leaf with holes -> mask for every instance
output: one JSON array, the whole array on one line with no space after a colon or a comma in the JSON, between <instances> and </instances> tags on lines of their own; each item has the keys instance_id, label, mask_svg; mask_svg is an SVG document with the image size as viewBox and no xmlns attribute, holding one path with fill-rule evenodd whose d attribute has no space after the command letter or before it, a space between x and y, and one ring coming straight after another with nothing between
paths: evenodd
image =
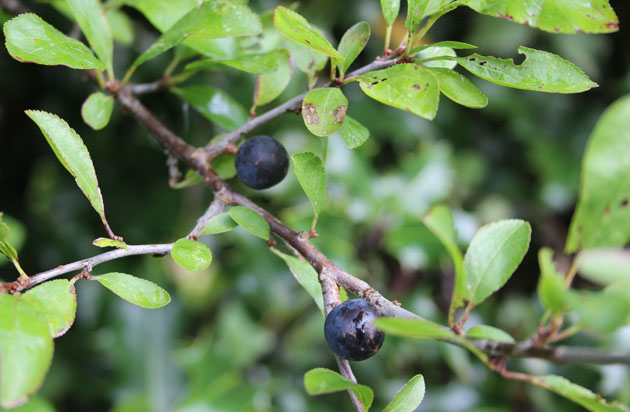
<instances>
[{"instance_id":1,"label":"leaf with holes","mask_svg":"<svg viewBox=\"0 0 630 412\"><path fill-rule=\"evenodd\" d=\"M385 408L382 412L412 412L416 410L423 400L425 393L425 383L422 375L418 374L411 378L399 391Z\"/></svg>"},{"instance_id":2,"label":"leaf with holes","mask_svg":"<svg viewBox=\"0 0 630 412\"><path fill-rule=\"evenodd\" d=\"M315 395L331 393L347 390L351 390L356 396L367 411L372 404L374 396L372 389L366 386L355 383L347 379L338 373L325 368L316 368L308 371L304 376L304 385L307 392L311 395Z\"/></svg>"},{"instance_id":3,"label":"leaf with holes","mask_svg":"<svg viewBox=\"0 0 630 412\"><path fill-rule=\"evenodd\" d=\"M22 296L3 294L0 297L0 360L0 406L4 408L11 408L22 403L41 386L50 365L53 354L53 341L49 324L45 316L40 313L26 300Z\"/></svg>"},{"instance_id":4,"label":"leaf with holes","mask_svg":"<svg viewBox=\"0 0 630 412\"><path fill-rule=\"evenodd\" d=\"M26 13L18 16L5 23L3 27L8 52L13 58L21 62L30 62L45 65L63 65L76 69L105 69L105 64L96 58L85 44L64 34L34 14Z\"/></svg>"},{"instance_id":5,"label":"leaf with holes","mask_svg":"<svg viewBox=\"0 0 630 412\"><path fill-rule=\"evenodd\" d=\"M324 167L320 158L311 152L296 153L291 157L294 171L301 186L311 202L315 215L318 216L323 206L326 193L326 180Z\"/></svg>"},{"instance_id":6,"label":"leaf with holes","mask_svg":"<svg viewBox=\"0 0 630 412\"><path fill-rule=\"evenodd\" d=\"M77 304L75 285L70 283L67 279L60 279L46 282L31 289L24 293L21 298L27 302L45 318L47 319L50 331L51 337L56 338L66 333L73 323L75 319Z\"/></svg>"},{"instance_id":7,"label":"leaf with holes","mask_svg":"<svg viewBox=\"0 0 630 412\"><path fill-rule=\"evenodd\" d=\"M241 206L236 206L229 211L230 217L246 230L258 237L266 241L268 241L270 237L270 226L264 218L256 212L248 208Z\"/></svg>"},{"instance_id":8,"label":"leaf with holes","mask_svg":"<svg viewBox=\"0 0 630 412\"><path fill-rule=\"evenodd\" d=\"M331 135L342 127L348 106L348 101L340 89L332 87L326 88L318 88L310 91L305 97L302 104L302 116L306 126L309 131L317 136L322 137Z\"/></svg>"},{"instance_id":9,"label":"leaf with holes","mask_svg":"<svg viewBox=\"0 0 630 412\"><path fill-rule=\"evenodd\" d=\"M439 100L439 86L438 82L429 69L418 64L399 64L386 69L366 73L357 79L363 92L370 97L380 102L409 112L430 120L436 116Z\"/></svg>"},{"instance_id":10,"label":"leaf with holes","mask_svg":"<svg viewBox=\"0 0 630 412\"><path fill-rule=\"evenodd\" d=\"M327 39L310 25L306 19L299 14L283 6L277 6L274 12L274 25L284 36L291 40L328 56L340 59L344 59L327 40Z\"/></svg>"},{"instance_id":11,"label":"leaf with holes","mask_svg":"<svg viewBox=\"0 0 630 412\"><path fill-rule=\"evenodd\" d=\"M183 268L193 271L200 271L209 267L213 258L211 250L206 246L200 242L191 240L186 238L183 238L176 241L171 251L171 255L174 261Z\"/></svg>"},{"instance_id":12,"label":"leaf with holes","mask_svg":"<svg viewBox=\"0 0 630 412\"><path fill-rule=\"evenodd\" d=\"M618 19L608 0L596 0L586 1L564 0L543 1L537 0L505 0L501 1L487 0L463 0L462 3L480 13L504 19L554 33L562 33L573 34L577 32L594 33L607 33L617 31L619 26Z\"/></svg>"},{"instance_id":13,"label":"leaf with holes","mask_svg":"<svg viewBox=\"0 0 630 412\"><path fill-rule=\"evenodd\" d=\"M344 122L339 132L344 141L346 145L349 149L354 149L360 146L369 138L370 134L368 129L359 122L346 114Z\"/></svg>"},{"instance_id":14,"label":"leaf with holes","mask_svg":"<svg viewBox=\"0 0 630 412\"><path fill-rule=\"evenodd\" d=\"M620 247L626 245L630 239L630 180L627 175L630 162L630 129L627 124L630 117L630 96L626 96L612 104L600 118L588 141L582 163L580 191L577 207L572 219L565 249L568 254L579 250L600 247Z\"/></svg>"},{"instance_id":15,"label":"leaf with holes","mask_svg":"<svg viewBox=\"0 0 630 412\"><path fill-rule=\"evenodd\" d=\"M516 65L512 59L501 59L490 56L483 56L475 54L469 56L452 58L473 74L486 80L503 86L527 90L554 93L579 93L598 86L592 82L584 72L572 63L554 54L521 46L518 49L518 53L526 55L525 59L520 65Z\"/></svg>"},{"instance_id":16,"label":"leaf with holes","mask_svg":"<svg viewBox=\"0 0 630 412\"><path fill-rule=\"evenodd\" d=\"M453 101L461 105L472 108L484 108L488 103L488 99L486 95L469 80L467 78L451 69L443 68L429 68L439 82L440 92Z\"/></svg>"},{"instance_id":17,"label":"leaf with holes","mask_svg":"<svg viewBox=\"0 0 630 412\"><path fill-rule=\"evenodd\" d=\"M123 299L135 305L145 308L153 309L162 307L168 304L171 300L169 293L153 282L123 273L114 272L92 277L104 286Z\"/></svg>"},{"instance_id":18,"label":"leaf with holes","mask_svg":"<svg viewBox=\"0 0 630 412\"><path fill-rule=\"evenodd\" d=\"M201 85L192 85L180 88L172 88L171 90L191 105L200 113L210 121L228 130L236 129L247 121L248 113L244 107L229 95L218 89L209 86Z\"/></svg>"},{"instance_id":19,"label":"leaf with holes","mask_svg":"<svg viewBox=\"0 0 630 412\"><path fill-rule=\"evenodd\" d=\"M106 227L109 227L105 216L104 205L93 164L88 151L81 138L64 120L53 114L40 111L29 110L25 112L39 127L59 160L75 179L76 183L88 199L101 218Z\"/></svg>"},{"instance_id":20,"label":"leaf with holes","mask_svg":"<svg viewBox=\"0 0 630 412\"><path fill-rule=\"evenodd\" d=\"M114 99L110 96L104 94L100 92L95 92L88 97L82 105L81 112L82 117L85 123L95 130L103 129L109 122L114 106Z\"/></svg>"},{"instance_id":21,"label":"leaf with holes","mask_svg":"<svg viewBox=\"0 0 630 412\"><path fill-rule=\"evenodd\" d=\"M464 268L466 272L466 279L465 298L476 306L506 283L519 265L528 249L531 235L531 226L526 222L521 220L513 219L500 221L483 226L474 236L466 252L464 259Z\"/></svg>"},{"instance_id":22,"label":"leaf with holes","mask_svg":"<svg viewBox=\"0 0 630 412\"><path fill-rule=\"evenodd\" d=\"M76 21L79 26L98 57L105 65L110 73L113 73L113 41L110 27L102 5L99 0L67 0L67 4L74 16Z\"/></svg>"}]
</instances>

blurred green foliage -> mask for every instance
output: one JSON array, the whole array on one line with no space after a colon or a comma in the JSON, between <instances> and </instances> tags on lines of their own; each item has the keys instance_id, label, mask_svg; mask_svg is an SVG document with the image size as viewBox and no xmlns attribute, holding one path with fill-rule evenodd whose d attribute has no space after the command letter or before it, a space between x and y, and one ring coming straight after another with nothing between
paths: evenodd
<instances>
[{"instance_id":1,"label":"blurred green foliage","mask_svg":"<svg viewBox=\"0 0 630 412\"><path fill-rule=\"evenodd\" d=\"M573 61L601 86L581 95L553 95L508 89L472 79L490 98L486 109L472 111L444 99L432 123L364 97L355 83L343 89L350 103L348 114L370 129L370 137L359 149L348 150L339 134L323 139L309 135L300 117L289 113L261 127L255 134L269 134L282 142L290 155L308 150L325 159L327 194L313 243L336 263L366 281L392 299L432 320L445 321L452 285L452 268L445 250L420 219L438 201L451 205L460 244L467 245L478 226L502 218L521 218L533 223L532 247L507 287L477 309L469 324L493 324L520 340L534 332L543 309L535 294L539 270L535 251L544 245L562 251L577 194L581 158L586 139L605 107L630 89L630 3L612 2L621 20L620 32L610 35L553 35L462 9L449 14L436 25L431 40L456 40L477 44L481 54L511 57L519 45L544 49ZM76 324L56 344L55 358L40 395L17 411L288 411L336 411L352 407L345 393L310 398L302 386L304 372L314 367L336 368L323 336L323 317L312 300L295 281L283 261L269 251L264 241L239 228L230 232L200 238L213 252L213 265L201 272L188 272L166 258L138 257L110 262L96 268L95 275L112 271L138 274L167 288L174 300L165 308L149 311L132 306L90 281L77 283L78 309ZM187 234L212 197L201 185L178 190L169 188L164 153L146 130L115 106L109 127L97 132L81 121L81 104L95 88L79 73L63 68L18 64L3 50L0 57L0 208L16 236L22 265L29 275L99 253L91 241L104 234L100 221L23 110L36 109L57 113L79 132L92 155L111 225L129 244L171 242ZM353 366L359 381L375 389L374 407L384 407L409 378L422 372L428 387L421 411L577 411L581 408L541 389L502 379L482 366L461 349L434 342L416 342L389 337L379 355ZM378 1L322 1L301 3L299 12L337 41L348 27L363 19L371 24L372 36L356 65L366 64L381 53L385 28ZM509 367L532 373L559 373L577 383L626 403L630 401L630 376L626 367L557 366L537 360L518 360ZM162 92L141 99L166 125L193 144L203 144L212 136L227 131L213 124L173 94ZM296 230L309 230L313 210L292 171L280 185L263 192L253 192L234 180L234 185ZM233 70L197 74L193 82L221 90L246 107L251 107L255 76ZM132 19L137 49L115 46L116 73L122 72L158 33L135 9L124 8ZM611 336L578 335L570 343L589 345L597 341L610 348L628 348L630 331L627 326ZM41 16L67 34L73 24L46 3L26 3ZM138 69L134 82L159 79L170 58L168 53ZM276 102L284 101L306 90L307 77L295 70L288 87ZM17 277L11 265L0 259L0 279L7 281ZM250 1L250 7L259 13L279 4L272 0ZM393 38L399 41L403 33L394 30Z\"/></svg>"}]
</instances>

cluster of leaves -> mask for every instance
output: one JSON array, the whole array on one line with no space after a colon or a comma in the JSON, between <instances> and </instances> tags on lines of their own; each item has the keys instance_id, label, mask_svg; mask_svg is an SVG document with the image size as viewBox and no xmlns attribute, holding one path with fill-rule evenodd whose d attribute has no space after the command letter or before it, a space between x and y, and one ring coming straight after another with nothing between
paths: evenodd
<instances>
[{"instance_id":1,"label":"cluster of leaves","mask_svg":"<svg viewBox=\"0 0 630 412\"><path fill-rule=\"evenodd\" d=\"M239 2L226 0L201 2L186 1L173 5L147 1L120 2L139 10L163 34L134 60L120 82L124 85L140 66L175 47L174 60L165 73L171 86L187 81L200 71L234 69L257 75L251 111L278 98L288 86L294 65L306 75L309 89L300 108L304 124L313 135L326 138L338 132L349 149L358 148L369 138L369 130L347 114L349 102L339 86L354 82L372 99L430 120L436 116L441 93L458 104L476 109L487 105L487 96L469 80L453 69L458 65L476 76L502 86L553 93L578 93L596 86L577 66L554 54L525 47L517 50L527 58L519 65L508 59L477 55L458 56L456 51L476 48L469 44L451 41L420 45L423 36L438 18L462 5L483 14L498 16L550 32L563 33L585 32L600 33L615 31L619 22L606 0L596 6L576 6L568 1L559 1L553 6L539 6L537 1L495 3L475 0L435 1L408 0L406 21L407 39L399 54L391 54L391 67L348 75L348 70L370 38L370 26L364 21L347 30L335 49L323 33L295 11L280 6L259 16ZM630 303L618 290L626 283L629 257L622 250L592 250L601 247L622 247L630 238L628 222L630 188L624 176L625 156L630 138L622 123L630 114L630 102L626 98L614 104L604 116L592 136L584 160L580 199L567 242L566 252L581 252L572 271L562 276L554 268L550 249L540 250L540 298L551 319L575 310L581 316L577 326L609 332L627 323ZM8 408L21 402L41 385L52 356L52 340L70 328L76 308L74 282L59 280L45 283L21 295L0 295L3 340L0 355L16 361L2 363L0 374L0 403ZM4 24L7 51L18 61L94 70L104 91L114 79L113 40L126 38L115 20L128 18L114 6L106 13L99 1L69 1L59 6L78 24L91 47L67 36L34 14L23 14ZM481 227L462 256L449 209L439 205L426 215L423 222L442 243L452 258L456 277L447 324L454 328L456 309L464 307L464 317L507 282L527 252L532 230L523 220L505 220ZM95 240L95 246L125 248L129 247L110 230L91 158L79 135L62 119L46 112L27 111L27 115L38 125L60 162L69 171L103 221L110 237ZM247 111L225 91L195 83L169 89L211 121L224 129L233 130L247 121ZM468 348L488 365L488 358L474 348L466 338L514 342L506 332L487 326L472 327L464 337L434 323L383 319L378 325L390 333L406 337L451 340ZM325 158L303 151L292 156L293 171L313 207L312 231L323 208L326 192ZM130 302L146 307L161 307L171 300L166 292L153 283L121 273L110 273L99 276L88 275ZM253 210L238 206L207 221L200 234L221 234L240 226L264 240L270 240L269 224ZM368 387L350 382L331 370L313 369L304 376L307 392L315 394L351 389L367 409L375 396ZM626 410L621 406L610 405L592 393L557 376L541 376L531 380L592 410ZM173 244L171 252L174 261L186 269L198 271L210 266L213 253L203 243L184 237ZM97 131L107 126L114 106L114 97L98 91L87 98L80 112L88 125ZM298 281L323 309L317 274L308 263L273 249L287 264ZM414 410L423 399L424 379L418 374L407 383L384 410ZM578 268L585 277L607 287L600 292L575 292L568 287ZM0 225L0 249L27 278L17 263L17 253L8 241L9 229ZM381 0L383 15L390 29L398 15L400 1ZM330 84L315 89L321 70L330 62ZM194 57L181 72L170 76L178 63ZM231 177L233 172L228 165L222 176ZM35 358L24 355L31 350L39 354ZM48 301L66 302L52 308ZM6 379L20 371L20 379Z\"/></svg>"}]
</instances>

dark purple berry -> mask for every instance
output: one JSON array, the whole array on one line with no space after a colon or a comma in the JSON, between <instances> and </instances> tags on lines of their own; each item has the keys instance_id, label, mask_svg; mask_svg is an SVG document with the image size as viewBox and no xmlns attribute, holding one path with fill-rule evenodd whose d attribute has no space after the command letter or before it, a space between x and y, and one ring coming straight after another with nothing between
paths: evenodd
<instances>
[{"instance_id":1,"label":"dark purple berry","mask_svg":"<svg viewBox=\"0 0 630 412\"><path fill-rule=\"evenodd\" d=\"M245 141L238 149L235 159L236 172L241 181L247 186L254 189L266 189L280 182L286 175L288 170L289 162L287 153L283 146L276 140L268 136L260 135L251 138Z\"/></svg>"},{"instance_id":2,"label":"dark purple berry","mask_svg":"<svg viewBox=\"0 0 630 412\"><path fill-rule=\"evenodd\" d=\"M325 337L332 350L339 356L345 359L355 361L365 360L378 352L382 345L385 337L384 333L374 327L373 322L379 315L372 305L363 299L352 299L337 306L327 316L324 328Z\"/></svg>"}]
</instances>

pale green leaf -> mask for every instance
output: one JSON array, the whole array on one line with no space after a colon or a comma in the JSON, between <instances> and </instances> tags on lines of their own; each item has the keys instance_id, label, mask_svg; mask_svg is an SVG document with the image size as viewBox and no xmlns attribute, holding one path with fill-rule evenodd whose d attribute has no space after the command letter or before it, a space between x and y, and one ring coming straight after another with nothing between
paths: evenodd
<instances>
[{"instance_id":1,"label":"pale green leaf","mask_svg":"<svg viewBox=\"0 0 630 412\"><path fill-rule=\"evenodd\" d=\"M456 336L449 328L427 320L411 318L379 318L374 321L374 325L379 329L386 333L407 338L426 339L448 339Z\"/></svg>"},{"instance_id":2,"label":"pale green leaf","mask_svg":"<svg viewBox=\"0 0 630 412\"><path fill-rule=\"evenodd\" d=\"M100 92L95 92L88 97L83 104L81 110L81 114L85 123L95 130L103 129L109 122L114 105L114 99L110 96L104 94Z\"/></svg>"},{"instance_id":3,"label":"pale green leaf","mask_svg":"<svg viewBox=\"0 0 630 412\"><path fill-rule=\"evenodd\" d=\"M474 49L478 47L471 44L455 41L443 41L434 43L422 45L414 48L408 53L411 55L429 48L440 48L445 47L443 48L458 49Z\"/></svg>"},{"instance_id":4,"label":"pale green leaf","mask_svg":"<svg viewBox=\"0 0 630 412\"><path fill-rule=\"evenodd\" d=\"M29 398L28 402L18 407L10 410L12 412L56 412L56 410L49 401L43 398L38 396L33 396L35 397Z\"/></svg>"},{"instance_id":5,"label":"pale green leaf","mask_svg":"<svg viewBox=\"0 0 630 412\"><path fill-rule=\"evenodd\" d=\"M113 39L114 40L124 45L129 46L133 43L134 37L134 33L133 24L130 18L122 11L115 9L111 9L106 12L107 19L108 19Z\"/></svg>"},{"instance_id":6,"label":"pale green leaf","mask_svg":"<svg viewBox=\"0 0 630 412\"><path fill-rule=\"evenodd\" d=\"M77 23L94 51L100 60L104 63L108 70L112 70L113 58L113 43L112 36L109 24L103 8L99 0L67 0L67 3L72 12Z\"/></svg>"},{"instance_id":7,"label":"pale green leaf","mask_svg":"<svg viewBox=\"0 0 630 412\"><path fill-rule=\"evenodd\" d=\"M554 312L561 312L567 309L570 304L570 298L562 276L556 270L553 260L553 251L548 248L540 248L538 256L539 264L541 272L537 289L538 295L544 307Z\"/></svg>"},{"instance_id":8,"label":"pale green leaf","mask_svg":"<svg viewBox=\"0 0 630 412\"><path fill-rule=\"evenodd\" d=\"M46 282L31 289L24 293L21 298L32 306L36 310L48 321L51 337L56 338L66 333L73 323L75 318L77 305L76 292L74 285L70 283L67 279L59 279Z\"/></svg>"},{"instance_id":9,"label":"pale green leaf","mask_svg":"<svg viewBox=\"0 0 630 412\"><path fill-rule=\"evenodd\" d=\"M36 392L41 385L49 368L53 354L53 341L47 319L20 296L3 294L0 297L0 360L0 407L10 408L24 402L28 396Z\"/></svg>"},{"instance_id":10,"label":"pale green leaf","mask_svg":"<svg viewBox=\"0 0 630 412\"><path fill-rule=\"evenodd\" d=\"M279 50L274 50L266 53L250 54L243 55L230 59L204 59L196 61L186 65L186 70L220 70L225 68L225 66L250 73L257 74L263 74L275 72L278 68Z\"/></svg>"},{"instance_id":11,"label":"pale green leaf","mask_svg":"<svg viewBox=\"0 0 630 412\"><path fill-rule=\"evenodd\" d=\"M26 13L18 16L5 23L3 27L6 47L10 55L15 59L21 62L30 62L45 65L63 65L76 69L105 69L104 64L94 56L87 46L81 42L67 36L34 14Z\"/></svg>"},{"instance_id":12,"label":"pale green leaf","mask_svg":"<svg viewBox=\"0 0 630 412\"><path fill-rule=\"evenodd\" d=\"M452 58L473 74L491 82L504 86L520 89L554 93L579 93L598 86L592 82L585 73L571 62L551 53L520 46L518 52L526 56L525 60L517 66L512 59L501 59L490 56L483 56L476 54L464 57Z\"/></svg>"},{"instance_id":13,"label":"pale green leaf","mask_svg":"<svg viewBox=\"0 0 630 412\"><path fill-rule=\"evenodd\" d=\"M476 305L480 303L493 293L504 285L514 272L522 260L529 246L531 234L531 228L528 222L514 219L512 220L504 220L483 226L474 236L466 252L464 260L464 266L466 273L466 299Z\"/></svg>"},{"instance_id":14,"label":"pale green leaf","mask_svg":"<svg viewBox=\"0 0 630 412\"><path fill-rule=\"evenodd\" d=\"M179 0L175 1L171 0L124 0L125 4L138 10L157 28L162 32L164 32L171 28L175 23L198 4L199 0Z\"/></svg>"},{"instance_id":15,"label":"pale green leaf","mask_svg":"<svg viewBox=\"0 0 630 412\"><path fill-rule=\"evenodd\" d=\"M351 390L357 397L366 410L370 408L374 397L372 389L366 386L355 383L347 379L338 373L328 369L322 368L316 368L308 371L304 376L304 385L307 392L311 395L315 395L331 393L347 390Z\"/></svg>"},{"instance_id":16,"label":"pale green leaf","mask_svg":"<svg viewBox=\"0 0 630 412\"><path fill-rule=\"evenodd\" d=\"M177 45L187 38L212 39L217 38L239 36L252 36L262 32L262 25L259 17L245 6L235 4L227 0L214 0L200 4L199 8L194 8L181 18L152 45L133 62L134 68Z\"/></svg>"},{"instance_id":17,"label":"pale green leaf","mask_svg":"<svg viewBox=\"0 0 630 412\"><path fill-rule=\"evenodd\" d=\"M582 406L588 410L594 412L630 412L629 408L623 405L616 403L609 403L601 396L583 387L573 383L562 377L551 375L532 377L532 383L547 389L572 401Z\"/></svg>"},{"instance_id":18,"label":"pale green leaf","mask_svg":"<svg viewBox=\"0 0 630 412\"><path fill-rule=\"evenodd\" d=\"M416 410L423 400L425 393L425 383L422 375L418 374L411 378L400 390L382 412L412 412Z\"/></svg>"},{"instance_id":19,"label":"pale green leaf","mask_svg":"<svg viewBox=\"0 0 630 412\"><path fill-rule=\"evenodd\" d=\"M439 100L439 86L438 82L429 69L417 64L399 64L389 68L367 73L359 77L360 87L366 95L384 104L408 111L421 117L431 120L436 116Z\"/></svg>"},{"instance_id":20,"label":"pale green leaf","mask_svg":"<svg viewBox=\"0 0 630 412\"><path fill-rule=\"evenodd\" d=\"M469 80L461 74L446 68L429 68L439 82L440 90L443 94L451 100L466 107L477 108L485 107L488 103L488 97Z\"/></svg>"},{"instance_id":21,"label":"pale green leaf","mask_svg":"<svg viewBox=\"0 0 630 412\"><path fill-rule=\"evenodd\" d=\"M171 255L174 261L183 268L193 271L200 271L209 267L213 258L211 250L201 242L191 240L186 238L183 238L176 241L171 251Z\"/></svg>"},{"instance_id":22,"label":"pale green leaf","mask_svg":"<svg viewBox=\"0 0 630 412\"><path fill-rule=\"evenodd\" d=\"M392 25L398 16L400 7L401 0L381 0L381 7L383 16L385 21L388 26Z\"/></svg>"},{"instance_id":23,"label":"pale green leaf","mask_svg":"<svg viewBox=\"0 0 630 412\"><path fill-rule=\"evenodd\" d=\"M405 22L405 28L412 33L413 33L419 24L423 17L426 8L429 0L407 0L407 16Z\"/></svg>"},{"instance_id":24,"label":"pale green leaf","mask_svg":"<svg viewBox=\"0 0 630 412\"><path fill-rule=\"evenodd\" d=\"M319 281L319 275L311 265L306 261L283 253L275 249L271 249L275 254L284 260L293 275L298 282L314 300L321 312L325 317L325 312L321 285Z\"/></svg>"},{"instance_id":25,"label":"pale green leaf","mask_svg":"<svg viewBox=\"0 0 630 412\"><path fill-rule=\"evenodd\" d=\"M368 129L359 122L350 116L346 115L343 123L341 128L339 132L344 141L346 145L349 149L354 149L360 146L369 138L370 134Z\"/></svg>"},{"instance_id":26,"label":"pale green leaf","mask_svg":"<svg viewBox=\"0 0 630 412\"><path fill-rule=\"evenodd\" d=\"M195 171L190 169L186 171L186 172L182 180L175 182L169 180L169 186L174 189L180 189L204 183L203 181ZM213 167L214 169L214 164Z\"/></svg>"},{"instance_id":27,"label":"pale green leaf","mask_svg":"<svg viewBox=\"0 0 630 412\"><path fill-rule=\"evenodd\" d=\"M114 247L127 250L128 248L127 244L125 242L108 238L105 238L102 237L95 239L92 244L95 246L103 248L104 247Z\"/></svg>"},{"instance_id":28,"label":"pale green leaf","mask_svg":"<svg viewBox=\"0 0 630 412\"><path fill-rule=\"evenodd\" d=\"M318 88L310 91L305 97L302 104L302 116L306 126L309 131L317 136L329 136L341 128L344 121L346 112L348 107L348 101L339 88L330 87L326 88Z\"/></svg>"},{"instance_id":29,"label":"pale green leaf","mask_svg":"<svg viewBox=\"0 0 630 412\"><path fill-rule=\"evenodd\" d=\"M88 199L105 224L106 222L103 200L101 194L93 164L87 149L80 137L64 120L53 114L40 111L29 110L25 112L38 126L44 135L59 160L75 179L76 183Z\"/></svg>"},{"instance_id":30,"label":"pale green leaf","mask_svg":"<svg viewBox=\"0 0 630 412\"><path fill-rule=\"evenodd\" d=\"M579 271L581 276L591 281L602 285L623 284L623 283L630 284L630 251L622 249L614 249L602 248L600 249L591 249L582 251L577 257L579 264Z\"/></svg>"},{"instance_id":31,"label":"pale green leaf","mask_svg":"<svg viewBox=\"0 0 630 412\"><path fill-rule=\"evenodd\" d=\"M495 341L500 342L511 343L515 343L514 338L506 332L500 329L491 326L485 325L477 325L472 328L466 332L466 337L472 339L486 339Z\"/></svg>"},{"instance_id":32,"label":"pale green leaf","mask_svg":"<svg viewBox=\"0 0 630 412\"><path fill-rule=\"evenodd\" d=\"M292 157L293 168L299 182L312 204L315 215L318 216L323 206L326 193L326 180L324 167L320 158L311 152L296 153Z\"/></svg>"},{"instance_id":33,"label":"pale green leaf","mask_svg":"<svg viewBox=\"0 0 630 412\"><path fill-rule=\"evenodd\" d=\"M278 69L272 73L258 75L254 95L254 106L260 106L269 103L278 97L286 88L291 78L292 72L292 68L290 60L290 53L286 50L282 49L278 51Z\"/></svg>"},{"instance_id":34,"label":"pale green leaf","mask_svg":"<svg viewBox=\"0 0 630 412\"><path fill-rule=\"evenodd\" d=\"M431 67L452 69L457 66L457 62L451 59L457 55L455 50L449 47L441 46L434 46L421 50L414 58L414 62L421 63L426 67Z\"/></svg>"},{"instance_id":35,"label":"pale green leaf","mask_svg":"<svg viewBox=\"0 0 630 412\"><path fill-rule=\"evenodd\" d=\"M602 115L588 141L582 163L579 200L570 227L565 249L568 254L583 249L602 247L619 247L627 244L630 239L630 180L627 175L630 168L630 128L627 123L630 118L630 96L626 96L612 104Z\"/></svg>"},{"instance_id":36,"label":"pale green leaf","mask_svg":"<svg viewBox=\"0 0 630 412\"><path fill-rule=\"evenodd\" d=\"M362 21L354 25L345 32L341 39L338 48L338 52L345 58L338 66L340 73L340 77L343 77L350 66L359 55L366 45L370 37L370 27L368 23Z\"/></svg>"},{"instance_id":37,"label":"pale green leaf","mask_svg":"<svg viewBox=\"0 0 630 412\"><path fill-rule=\"evenodd\" d=\"M274 12L274 25L284 36L293 41L331 57L342 59L343 58L328 41L325 37L312 27L310 25L306 19L299 14L283 6L277 6Z\"/></svg>"},{"instance_id":38,"label":"pale green leaf","mask_svg":"<svg viewBox=\"0 0 630 412\"><path fill-rule=\"evenodd\" d=\"M618 19L608 0L577 1L573 0L504 0L500 1L490 0L462 0L463 3L480 13L496 17L502 18L553 33L565 33L572 34L581 32L592 33L607 33L617 31L619 26Z\"/></svg>"},{"instance_id":39,"label":"pale green leaf","mask_svg":"<svg viewBox=\"0 0 630 412\"><path fill-rule=\"evenodd\" d=\"M26 236L26 231L24 225L19 221L11 217L0 212L0 266L8 261L4 254L9 254L12 258L17 259L17 251L23 246Z\"/></svg>"},{"instance_id":40,"label":"pale green leaf","mask_svg":"<svg viewBox=\"0 0 630 412\"><path fill-rule=\"evenodd\" d=\"M192 85L181 88L172 88L171 90L191 105L206 118L212 122L228 130L236 129L247 121L248 113L244 107L229 95L218 89L209 86L201 85Z\"/></svg>"},{"instance_id":41,"label":"pale green leaf","mask_svg":"<svg viewBox=\"0 0 630 412\"><path fill-rule=\"evenodd\" d=\"M601 334L609 333L624 325L628 324L630 312L630 300L627 293L627 283L621 288L617 287L613 287L600 292L583 291L572 300L572 309L578 313L580 320L580 324L586 328L593 330Z\"/></svg>"},{"instance_id":42,"label":"pale green leaf","mask_svg":"<svg viewBox=\"0 0 630 412\"><path fill-rule=\"evenodd\" d=\"M286 42L286 47L289 51L291 55L291 62L302 72L306 74L309 88L314 88L317 79L316 74L324 68L329 58L327 55L320 53L301 44L290 41Z\"/></svg>"},{"instance_id":43,"label":"pale green leaf","mask_svg":"<svg viewBox=\"0 0 630 412\"><path fill-rule=\"evenodd\" d=\"M230 216L228 212L225 212L213 217L206 222L202 229L200 233L201 235L212 234L217 234L227 232L237 227L238 225Z\"/></svg>"},{"instance_id":44,"label":"pale green leaf","mask_svg":"<svg viewBox=\"0 0 630 412\"><path fill-rule=\"evenodd\" d=\"M123 299L138 306L151 309L163 307L169 303L171 299L167 291L150 281L133 276L125 273L113 272L93 277L97 281Z\"/></svg>"},{"instance_id":45,"label":"pale green leaf","mask_svg":"<svg viewBox=\"0 0 630 412\"><path fill-rule=\"evenodd\" d=\"M268 241L270 237L270 227L266 220L260 215L251 209L241 206L235 206L229 212L231 218L248 231L266 241Z\"/></svg>"}]
</instances>

